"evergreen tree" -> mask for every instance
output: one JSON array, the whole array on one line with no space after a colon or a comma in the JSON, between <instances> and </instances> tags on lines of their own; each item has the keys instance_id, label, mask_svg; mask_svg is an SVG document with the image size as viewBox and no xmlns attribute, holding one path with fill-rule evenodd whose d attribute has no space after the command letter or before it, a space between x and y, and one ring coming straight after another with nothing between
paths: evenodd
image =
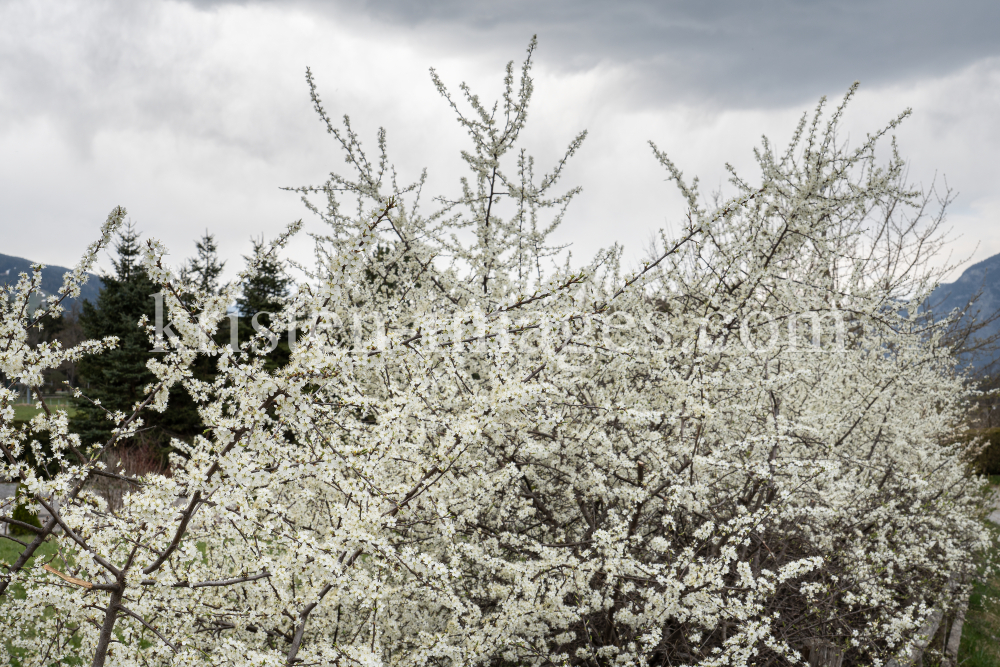
<instances>
[{"instance_id":1,"label":"evergreen tree","mask_svg":"<svg viewBox=\"0 0 1000 667\"><path fill-rule=\"evenodd\" d=\"M159 291L142 266L140 258L139 234L131 223L120 232L116 248L117 257L113 258L114 273L103 276L103 286L96 304L84 300L80 321L84 334L93 340L115 335L119 341L117 348L102 355L84 357L77 365L80 386L87 398L78 400L75 425L85 444L109 441L114 424L106 415L106 411L130 414L135 403L144 399L144 388L156 380L145 365L154 354L145 331L137 325L143 314L153 321L155 304L151 295ZM183 388L176 386L171 390L168 409L163 413L145 411L143 418L145 426L139 439L161 447L167 446L171 437L188 438L199 431L200 421L193 404ZM100 401L100 406L94 405L91 400Z\"/></svg>"},{"instance_id":2,"label":"evergreen tree","mask_svg":"<svg viewBox=\"0 0 1000 667\"><path fill-rule=\"evenodd\" d=\"M225 265L225 261L219 261L216 244L213 236L206 231L202 238L196 242L197 256L189 259L187 263L181 270L181 278L186 282L191 282L199 288L213 294L218 294L221 288L219 280Z\"/></svg>"},{"instance_id":3,"label":"evergreen tree","mask_svg":"<svg viewBox=\"0 0 1000 667\"><path fill-rule=\"evenodd\" d=\"M241 295L237 300L237 307L240 316L239 325L239 339L242 344L258 333L253 326L253 318L258 315L258 327L270 329L278 339L277 347L271 352L255 349L255 353L265 357L265 367L275 368L287 362L290 356L290 349L287 338L287 326L275 319L282 308L281 300L288 295L292 281L286 272L283 262L275 256L267 253L263 240L253 240L253 253L243 258L250 264L257 256L262 258L257 274L244 284ZM263 345L259 344L254 348L266 348L268 344L265 339Z\"/></svg>"},{"instance_id":4,"label":"evergreen tree","mask_svg":"<svg viewBox=\"0 0 1000 667\"><path fill-rule=\"evenodd\" d=\"M219 260L217 247L213 235L206 230L201 239L196 242L197 255L189 259L180 272L181 282L195 287L212 295L218 295L224 286L220 284L220 278L226 262ZM199 381L213 382L217 374L217 358L210 355L202 355L189 367L193 377ZM220 346L228 345L230 341L230 328L227 321L223 321L213 335L214 342ZM193 304L189 300L186 304L189 309L194 310Z\"/></svg>"}]
</instances>

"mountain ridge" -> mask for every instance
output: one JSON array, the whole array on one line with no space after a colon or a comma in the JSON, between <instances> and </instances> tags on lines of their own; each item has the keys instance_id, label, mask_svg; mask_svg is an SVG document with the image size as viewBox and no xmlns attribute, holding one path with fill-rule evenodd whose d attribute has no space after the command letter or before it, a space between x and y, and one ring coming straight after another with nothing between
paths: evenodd
<instances>
[{"instance_id":1,"label":"mountain ridge","mask_svg":"<svg viewBox=\"0 0 1000 667\"><path fill-rule=\"evenodd\" d=\"M24 258L0 254L0 285L16 285L20 273L31 274L33 261ZM76 299L67 299L63 304L66 312L70 312L74 305L85 300L95 304L103 284L102 279L97 274L87 273L88 281L80 286L80 297ZM57 293L61 288L64 274L72 270L61 266L46 264L42 272L41 290L49 295Z\"/></svg>"},{"instance_id":2,"label":"mountain ridge","mask_svg":"<svg viewBox=\"0 0 1000 667\"><path fill-rule=\"evenodd\" d=\"M933 291L925 304L937 316L943 316L957 309L964 309L974 295L981 290L979 297L960 322L965 324L985 321L1000 309L1000 253L967 267L955 282L941 284ZM975 338L982 339L1000 333L1000 318L987 324L975 334ZM979 370L996 364L995 354L979 359L970 359L971 365Z\"/></svg>"}]
</instances>

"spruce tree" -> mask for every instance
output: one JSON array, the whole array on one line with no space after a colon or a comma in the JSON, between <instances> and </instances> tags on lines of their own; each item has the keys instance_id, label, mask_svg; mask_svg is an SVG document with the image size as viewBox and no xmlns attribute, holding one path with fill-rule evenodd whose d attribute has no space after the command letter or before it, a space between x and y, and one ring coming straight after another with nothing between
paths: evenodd
<instances>
[{"instance_id":1,"label":"spruce tree","mask_svg":"<svg viewBox=\"0 0 1000 667\"><path fill-rule=\"evenodd\" d=\"M156 381L146 365L153 354L147 333L137 325L143 314L153 321L155 304L152 295L160 290L150 279L140 261L139 234L131 223L120 232L113 261L114 273L102 276L103 286L96 304L84 300L80 321L84 334L93 340L115 335L119 340L117 348L100 355L84 357L76 366L81 388L86 398L77 400L77 414L73 421L85 444L108 442L115 424L107 418L107 411L131 414L135 402L143 400L146 386ZM175 386L171 391L167 410L163 413L144 411L144 428L138 439L158 447L168 446L171 437L189 438L199 431L200 421L193 404L182 387ZM91 401L100 401L99 407Z\"/></svg>"},{"instance_id":2,"label":"spruce tree","mask_svg":"<svg viewBox=\"0 0 1000 667\"><path fill-rule=\"evenodd\" d=\"M242 294L237 300L237 308L239 312L239 337L241 344L257 334L252 322L253 318L258 315L258 327L270 329L278 338L277 348L267 353L259 348L267 348L267 340L253 347L252 352L265 358L265 367L275 368L287 362L290 356L290 349L287 337L287 325L276 320L277 315L282 309L281 300L288 295L292 280L287 274L283 263L279 258L266 252L263 241L253 240L253 253L243 258L249 263L258 257L262 258L257 274L243 285Z\"/></svg>"},{"instance_id":3,"label":"spruce tree","mask_svg":"<svg viewBox=\"0 0 1000 667\"><path fill-rule=\"evenodd\" d=\"M200 289L213 294L218 294L221 286L219 281L226 262L219 261L216 242L213 235L206 231L202 238L196 242L197 257L190 258L185 266L181 269L181 277L183 281L192 283Z\"/></svg>"},{"instance_id":4,"label":"spruce tree","mask_svg":"<svg viewBox=\"0 0 1000 667\"><path fill-rule=\"evenodd\" d=\"M181 283L195 287L202 291L212 295L218 295L225 286L220 284L220 278L226 262L219 260L217 247L213 235L206 230L201 239L196 242L196 256L188 259L180 272ZM200 355L190 367L190 371L195 379L206 382L213 382L217 374L217 358L210 355ZM213 335L214 342L220 346L230 344L230 329L228 322L224 320ZM189 301L185 303L190 310L195 311L194 304ZM187 396L182 402L188 401Z\"/></svg>"}]
</instances>

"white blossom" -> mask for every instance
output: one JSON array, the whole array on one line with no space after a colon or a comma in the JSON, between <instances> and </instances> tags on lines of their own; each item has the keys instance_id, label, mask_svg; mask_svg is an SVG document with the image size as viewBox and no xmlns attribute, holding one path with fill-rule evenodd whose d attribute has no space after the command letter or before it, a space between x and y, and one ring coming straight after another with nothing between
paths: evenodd
<instances>
[{"instance_id":1,"label":"white blossom","mask_svg":"<svg viewBox=\"0 0 1000 667\"><path fill-rule=\"evenodd\" d=\"M578 269L552 262L559 250L547 241L577 189L555 192L564 164L585 138L578 134L552 172L539 178L519 141L532 91L529 56L518 77L508 65L502 102L489 108L463 84L461 103L433 76L471 140L460 195L419 206L424 178L400 187L380 132L377 157L369 159L346 117L341 129L328 118L309 75L315 107L355 173L297 190L329 231L316 237L316 263L279 316L299 329L290 363L271 372L250 350L216 346L211 339L240 281L219 296L194 292L195 318L178 298L160 243L149 242L143 265L162 290L176 336L149 366L157 378L130 414L111 414L119 441L137 432L144 409L169 410L167 389L180 383L198 405L207 432L188 443L176 441L169 475L131 480L121 508L110 507L88 484L104 471L100 447L85 452L58 410L15 429L10 389L0 390L0 477L22 481L37 499L62 503L44 529L61 549L48 568L11 564L0 577L6 592L0 628L23 665L44 665L69 654L106 665L466 665L485 664L716 665L800 662L811 639L841 642L858 662L883 662L907 648L927 615L960 593L947 585L988 539L978 519L982 485L967 472L967 446L956 442L968 394L943 337L948 322L934 324L915 310L935 282L925 260L938 246L940 216L926 216L924 196L907 186L900 157L878 163L875 146L897 121L853 150L836 138L843 107L802 120L786 153L765 142L758 152L760 182L732 175L738 196L710 207L663 152L653 150L688 202L685 228L636 271L625 271L617 246ZM0 302L0 371L37 387L44 369L112 347L115 341L90 341L72 350L26 344L27 299L41 281L37 270ZM57 474L44 480L22 461L34 432L49 431ZM70 296L125 213L117 208L62 292ZM188 369L201 353L215 357L219 376L211 383L194 381ZM787 325L805 317L817 342ZM294 225L270 247L276 253L299 226Z\"/></svg>"}]
</instances>

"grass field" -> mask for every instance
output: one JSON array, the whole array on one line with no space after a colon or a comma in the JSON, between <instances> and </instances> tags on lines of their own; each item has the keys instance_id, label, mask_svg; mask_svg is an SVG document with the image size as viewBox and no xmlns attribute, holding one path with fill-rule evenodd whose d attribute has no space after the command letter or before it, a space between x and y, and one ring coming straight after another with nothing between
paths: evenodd
<instances>
[{"instance_id":1,"label":"grass field","mask_svg":"<svg viewBox=\"0 0 1000 667\"><path fill-rule=\"evenodd\" d=\"M964 625L958 659L959 667L1000 667L1000 577L995 573L987 573L981 564L980 569L981 579L976 584L969 602L969 606ZM990 523L993 539L992 555L995 559L1000 557L1000 526ZM990 482L996 491L1000 491L1000 476L990 476Z\"/></svg>"},{"instance_id":2,"label":"grass field","mask_svg":"<svg viewBox=\"0 0 1000 667\"><path fill-rule=\"evenodd\" d=\"M0 537L0 561L9 564L14 562L20 555L22 551L22 547L16 543L4 537ZM42 545L36 552L36 557L40 556L45 557L50 556L56 553L55 543L50 541ZM23 541L28 541L28 539L21 537L17 537ZM34 558L29 563L29 565L33 564Z\"/></svg>"},{"instance_id":3,"label":"grass field","mask_svg":"<svg viewBox=\"0 0 1000 667\"><path fill-rule=\"evenodd\" d=\"M37 414L40 410L33 405L23 404L15 404L15 421L28 421ZM64 409L70 417L75 416L76 412L75 408L65 399L54 399L55 402L46 399L46 403L51 410Z\"/></svg>"}]
</instances>

